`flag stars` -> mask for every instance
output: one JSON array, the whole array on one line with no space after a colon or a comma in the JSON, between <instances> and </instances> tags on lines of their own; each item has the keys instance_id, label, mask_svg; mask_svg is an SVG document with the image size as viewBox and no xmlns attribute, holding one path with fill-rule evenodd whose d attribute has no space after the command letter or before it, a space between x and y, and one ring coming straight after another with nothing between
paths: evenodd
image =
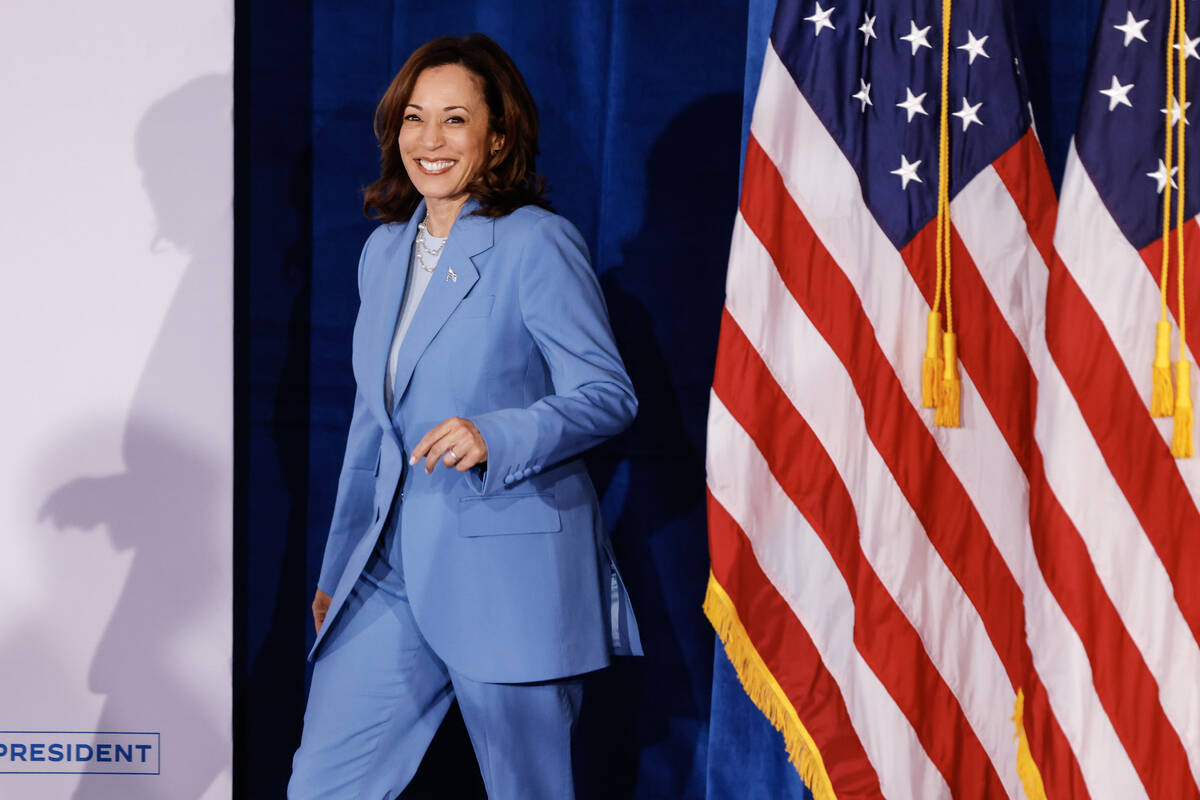
<instances>
[{"instance_id":1,"label":"flag stars","mask_svg":"<svg viewBox=\"0 0 1200 800\"><path fill-rule=\"evenodd\" d=\"M860 101L861 105L860 112L865 112L865 108L869 105L873 105L870 96L871 85L860 78L860 87L858 92L852 95L852 99Z\"/></svg>"},{"instance_id":2,"label":"flag stars","mask_svg":"<svg viewBox=\"0 0 1200 800\"><path fill-rule=\"evenodd\" d=\"M982 101L972 106L964 95L962 99L962 108L958 111L953 113L952 115L961 119L963 124L964 133L972 123L983 125L978 116L978 112L982 105Z\"/></svg>"},{"instance_id":3,"label":"flag stars","mask_svg":"<svg viewBox=\"0 0 1200 800\"><path fill-rule=\"evenodd\" d=\"M1186 117L1187 109L1190 108L1191 102L1187 101L1181 110L1178 99L1172 96L1170 108L1166 108L1160 109L1161 113L1168 116L1168 126L1173 127L1179 120L1182 116L1185 125L1190 124Z\"/></svg>"},{"instance_id":4,"label":"flag stars","mask_svg":"<svg viewBox=\"0 0 1200 800\"><path fill-rule=\"evenodd\" d=\"M1149 21L1149 18L1140 21L1135 19L1131 11L1127 11L1127 17L1125 23L1121 25L1115 25L1112 27L1124 34L1124 47L1128 47L1135 39L1144 42L1148 42L1142 31Z\"/></svg>"},{"instance_id":5,"label":"flag stars","mask_svg":"<svg viewBox=\"0 0 1200 800\"><path fill-rule=\"evenodd\" d=\"M911 46L911 53L914 57L921 47L931 48L927 38L931 25L918 29L914 20L910 20L910 30L909 34L899 37L901 40L909 42Z\"/></svg>"},{"instance_id":6,"label":"flag stars","mask_svg":"<svg viewBox=\"0 0 1200 800\"><path fill-rule=\"evenodd\" d=\"M1122 85L1114 74L1111 79L1110 89L1102 90L1098 92L1109 97L1109 112L1113 111L1118 105L1124 105L1132 108L1132 104L1128 98L1128 94L1135 84Z\"/></svg>"},{"instance_id":7,"label":"flag stars","mask_svg":"<svg viewBox=\"0 0 1200 800\"><path fill-rule=\"evenodd\" d=\"M1200 45L1200 37L1194 38L1188 38L1186 34L1183 34L1186 58L1196 58L1200 61L1200 53L1197 52L1197 46ZM1181 45L1177 43L1173 45L1173 49L1180 50Z\"/></svg>"},{"instance_id":8,"label":"flag stars","mask_svg":"<svg viewBox=\"0 0 1200 800\"><path fill-rule=\"evenodd\" d=\"M1163 159L1158 159L1158 170L1146 173L1148 177L1152 178L1156 181L1157 193L1162 194L1168 179L1166 167ZM1170 170L1170 181L1172 188L1178 188L1174 178L1178 171L1178 167L1174 166Z\"/></svg>"},{"instance_id":9,"label":"flag stars","mask_svg":"<svg viewBox=\"0 0 1200 800\"><path fill-rule=\"evenodd\" d=\"M836 7L832 6L825 10L821 5L818 1L815 5L816 11L810 16L804 19L814 24L814 37L818 37L822 31L826 28L834 31L835 27L830 18Z\"/></svg>"},{"instance_id":10,"label":"flag stars","mask_svg":"<svg viewBox=\"0 0 1200 800\"><path fill-rule=\"evenodd\" d=\"M864 46L868 45L871 39L878 38L874 30L874 26L876 19L876 15L869 15L864 12L864 23L857 29L864 35Z\"/></svg>"},{"instance_id":11,"label":"flag stars","mask_svg":"<svg viewBox=\"0 0 1200 800\"><path fill-rule=\"evenodd\" d=\"M988 34L978 39L969 29L968 34L968 42L955 48L966 51L969 57L969 65L972 64L977 56L981 56L990 59L990 55L984 50L984 45L989 37Z\"/></svg>"},{"instance_id":12,"label":"flag stars","mask_svg":"<svg viewBox=\"0 0 1200 800\"><path fill-rule=\"evenodd\" d=\"M904 154L901 155L901 164L899 168L889 173L900 177L902 181L902 190L906 190L908 185L912 180L923 184L923 180L915 173L917 169L923 161L919 160L910 163Z\"/></svg>"},{"instance_id":13,"label":"flag stars","mask_svg":"<svg viewBox=\"0 0 1200 800\"><path fill-rule=\"evenodd\" d=\"M903 102L897 103L897 107L904 109L907 113L907 122L911 122L915 114L929 115L923 107L923 102L928 93L926 92L916 95L912 93L911 88L906 88L906 97Z\"/></svg>"}]
</instances>

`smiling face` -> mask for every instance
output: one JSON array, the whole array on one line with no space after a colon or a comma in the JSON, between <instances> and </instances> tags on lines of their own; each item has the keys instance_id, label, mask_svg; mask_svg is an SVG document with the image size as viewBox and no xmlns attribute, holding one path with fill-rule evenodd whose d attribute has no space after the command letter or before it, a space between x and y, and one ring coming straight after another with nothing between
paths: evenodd
<instances>
[{"instance_id":1,"label":"smiling face","mask_svg":"<svg viewBox=\"0 0 1200 800\"><path fill-rule=\"evenodd\" d=\"M398 146L405 169L414 186L424 197L431 212L438 207L459 206L466 201L468 184L483 171L492 152L502 144L502 136L491 131L488 108L482 90L481 80L461 65L450 64L428 68L419 74L406 107L398 138Z\"/></svg>"}]
</instances>

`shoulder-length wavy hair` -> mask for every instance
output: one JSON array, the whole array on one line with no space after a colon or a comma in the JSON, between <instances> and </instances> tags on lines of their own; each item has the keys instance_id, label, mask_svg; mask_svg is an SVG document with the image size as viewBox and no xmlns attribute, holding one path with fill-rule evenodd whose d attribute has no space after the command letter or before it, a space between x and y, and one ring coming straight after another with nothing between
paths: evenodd
<instances>
[{"instance_id":1,"label":"shoulder-length wavy hair","mask_svg":"<svg viewBox=\"0 0 1200 800\"><path fill-rule=\"evenodd\" d=\"M394 78L375 112L374 131L381 150L381 176L364 190L364 214L383 223L409 220L421 199L406 172L398 146L398 136L416 80L425 69L450 64L462 65L479 79L488 109L490 130L504 137L499 152L489 157L482 172L467 185L467 192L481 203L477 214L499 218L526 204L551 208L544 198L545 182L535 171L538 133L537 108L522 76L511 57L489 37L476 32L466 37L442 37L424 44L412 54Z\"/></svg>"}]
</instances>

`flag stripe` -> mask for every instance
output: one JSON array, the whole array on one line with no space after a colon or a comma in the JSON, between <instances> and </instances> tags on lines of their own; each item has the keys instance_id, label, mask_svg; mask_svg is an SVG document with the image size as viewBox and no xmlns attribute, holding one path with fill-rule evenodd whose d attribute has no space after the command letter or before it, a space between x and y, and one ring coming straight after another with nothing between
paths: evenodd
<instances>
[{"instance_id":1,"label":"flag stripe","mask_svg":"<svg viewBox=\"0 0 1200 800\"><path fill-rule=\"evenodd\" d=\"M820 751L838 755L825 766L838 800L881 797L878 777L855 733L839 687L826 668L811 638L760 568L744 532L710 492L706 492L713 574L738 608L754 607L755 613L741 620L746 632L776 680L784 690Z\"/></svg>"},{"instance_id":2,"label":"flag stripe","mask_svg":"<svg viewBox=\"0 0 1200 800\"><path fill-rule=\"evenodd\" d=\"M855 642L862 655L914 727L927 752L931 753L951 784L983 786L999 776L987 773L987 757L953 694L931 662L919 637L875 572L861 548L854 503L829 454L777 384L740 327L728 312L724 315L714 390L762 451L775 476L830 552L854 598ZM1015 748L1006 748L1004 768L1015 761ZM904 673L892 669L897 660L911 666ZM981 681L982 691L995 687ZM922 574L923 566L912 571Z\"/></svg>"},{"instance_id":3,"label":"flag stripe","mask_svg":"<svg viewBox=\"0 0 1200 800\"><path fill-rule=\"evenodd\" d=\"M1003 334L1014 339L1021 356L1010 356L1032 386L1036 384L1030 364L1032 322L1043 310L1046 269L1030 239L1025 220L997 171L989 167L977 175L957 196L951 206L953 232L958 236L969 260L967 266L976 271L984 286L990 305L982 310L970 307L965 313L969 318L981 313L988 316L991 327L1008 329ZM1020 434L1026 441L1021 448L1023 469L1028 473L1030 444L1028 436L1032 418L1030 409L1019 419L1026 427ZM1010 389L998 399L1005 403L1030 405L1030 396ZM958 277L960 266L957 258L953 260L954 278Z\"/></svg>"},{"instance_id":4,"label":"flag stripe","mask_svg":"<svg viewBox=\"0 0 1200 800\"><path fill-rule=\"evenodd\" d=\"M1082 637L1092 665L1095 686L1151 798L1191 797L1196 791L1182 744L1166 718L1158 698L1156 683L1098 580L1090 580L1089 571L1080 569L1071 590L1055 593L1076 629L1089 632ZM1145 435L1146 409L1134 396L1127 377L1106 341L1108 336L1076 282L1057 257L1051 265L1047 302L1055 307L1056 314L1047 318L1047 343L1092 432L1105 429L1100 420L1105 415L1119 417L1104 423L1116 433L1095 436L1105 454L1108 468L1120 482L1124 468L1113 463L1115 450L1131 461L1135 456L1129 444L1112 440L1122 434L1139 443L1142 451L1164 446L1157 434ZM1078 538L1046 533L1033 537L1044 574L1091 561ZM1103 397L1092 397L1086 390L1089 379L1108 389ZM1120 430L1122 426L1137 432L1137 437ZM1123 486L1126 498L1131 493Z\"/></svg>"},{"instance_id":5,"label":"flag stripe","mask_svg":"<svg viewBox=\"0 0 1200 800\"><path fill-rule=\"evenodd\" d=\"M1025 222L1028 235L1041 257L1043 265L1049 264L1052 256L1056 209L1056 200L1048 169L1034 131L1031 129L1007 151L995 160L992 166L1003 183Z\"/></svg>"},{"instance_id":6,"label":"flag stripe","mask_svg":"<svg viewBox=\"0 0 1200 800\"><path fill-rule=\"evenodd\" d=\"M940 772L930 760L909 723L858 652L853 641L853 602L827 550L774 478L760 452L716 395L711 395L709 412L708 485L712 494L746 534L761 570L811 637L823 663L840 688L855 732L877 773L884 797L950 798L951 794Z\"/></svg>"}]
</instances>

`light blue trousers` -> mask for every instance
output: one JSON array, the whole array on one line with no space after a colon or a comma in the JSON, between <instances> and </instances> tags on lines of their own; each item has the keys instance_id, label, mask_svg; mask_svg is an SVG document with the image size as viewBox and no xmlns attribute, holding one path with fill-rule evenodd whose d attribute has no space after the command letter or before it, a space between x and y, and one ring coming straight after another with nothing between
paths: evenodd
<instances>
[{"instance_id":1,"label":"light blue trousers","mask_svg":"<svg viewBox=\"0 0 1200 800\"><path fill-rule=\"evenodd\" d=\"M395 532L389 527L321 647L315 666L305 714L301 745L295 755L288 800L393 800L407 787L453 699L457 697L490 800L572 800L574 794L570 743L582 700L581 677L529 684L498 684L473 681L445 665L428 646L411 616Z\"/></svg>"}]
</instances>

